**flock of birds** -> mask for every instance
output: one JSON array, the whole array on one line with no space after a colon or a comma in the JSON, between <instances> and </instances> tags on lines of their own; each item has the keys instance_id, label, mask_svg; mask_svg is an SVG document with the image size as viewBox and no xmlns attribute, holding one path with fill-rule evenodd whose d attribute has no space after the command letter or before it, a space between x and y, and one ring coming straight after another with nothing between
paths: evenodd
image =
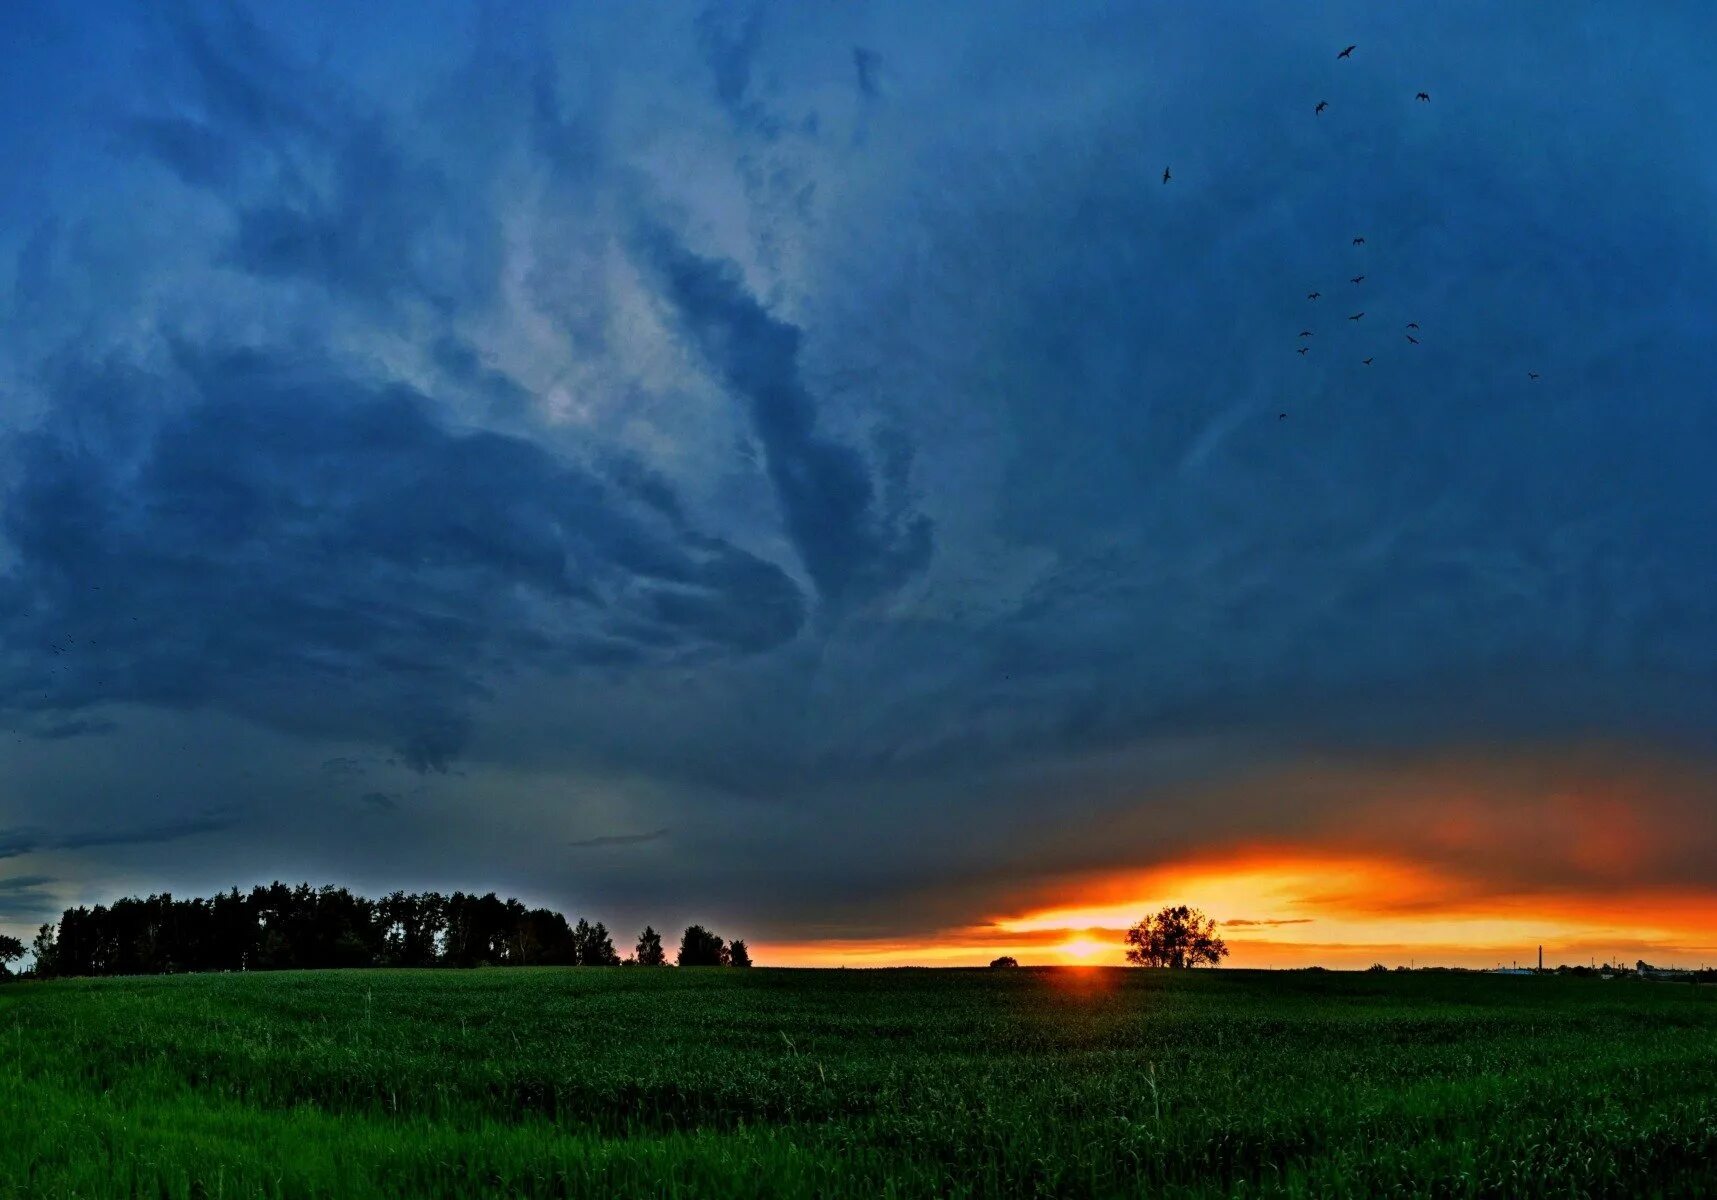
<instances>
[{"instance_id":1,"label":"flock of birds","mask_svg":"<svg viewBox=\"0 0 1717 1200\"><path fill-rule=\"evenodd\" d=\"M1416 346L1421 345L1421 339L1414 335L1422 331L1417 321L1408 321L1402 331L1407 343ZM1358 44L1348 44L1335 55L1338 60L1350 59ZM1329 107L1328 101L1320 99L1313 108L1314 116L1321 117ZM1362 271L1348 280L1355 286L1364 285L1367 275ZM1416 102L1429 103L1431 97L1427 91L1420 90L1415 93ZM1367 314L1362 309L1346 317L1349 322L1360 322ZM1351 240L1352 247L1362 247L1367 243L1364 235L1354 235ZM1315 302L1321 299L1322 293L1316 289L1306 293L1307 302ZM1314 337L1316 331L1302 328L1298 336L1299 341ZM1309 355L1310 345L1300 344L1295 352L1301 356ZM1167 185L1173 178L1170 169L1165 167L1161 181ZM1361 365L1368 367L1375 362L1375 354L1360 360ZM1529 382L1536 383L1541 378L1537 372L1527 371ZM1284 412L1278 414L1278 420L1286 419L1288 414Z\"/></svg>"}]
</instances>

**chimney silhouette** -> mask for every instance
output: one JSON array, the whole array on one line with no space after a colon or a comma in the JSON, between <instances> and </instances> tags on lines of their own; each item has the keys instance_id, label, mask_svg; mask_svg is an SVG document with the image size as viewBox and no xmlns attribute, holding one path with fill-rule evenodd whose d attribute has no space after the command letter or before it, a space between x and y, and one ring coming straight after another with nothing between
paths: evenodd
<instances>
[{"instance_id":1,"label":"chimney silhouette","mask_svg":"<svg viewBox=\"0 0 1717 1200\"><path fill-rule=\"evenodd\" d=\"M1538 947L1538 972L1542 973L1544 969L1543 964L1543 952L1542 943Z\"/></svg>"}]
</instances>

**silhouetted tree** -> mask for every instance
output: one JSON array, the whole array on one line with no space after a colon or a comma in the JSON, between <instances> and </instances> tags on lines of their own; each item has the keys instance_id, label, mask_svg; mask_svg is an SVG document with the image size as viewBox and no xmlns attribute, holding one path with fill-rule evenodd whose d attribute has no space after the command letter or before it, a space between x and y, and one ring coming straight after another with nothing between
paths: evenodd
<instances>
[{"instance_id":1,"label":"silhouetted tree","mask_svg":"<svg viewBox=\"0 0 1717 1200\"><path fill-rule=\"evenodd\" d=\"M38 974L74 976L189 971L391 966L613 965L620 961L605 925L580 919L575 930L562 914L546 908L527 909L517 900L488 895L396 892L378 901L355 895L343 888L276 883L241 893L237 888L209 899L180 900L166 894L118 899L112 905L66 909L57 925L42 925L33 944Z\"/></svg>"},{"instance_id":2,"label":"silhouetted tree","mask_svg":"<svg viewBox=\"0 0 1717 1200\"><path fill-rule=\"evenodd\" d=\"M692 925L685 930L678 950L676 962L680 967L699 966L726 966L729 962L729 949L721 938L699 925Z\"/></svg>"},{"instance_id":3,"label":"silhouetted tree","mask_svg":"<svg viewBox=\"0 0 1717 1200\"><path fill-rule=\"evenodd\" d=\"M576 946L577 964L583 966L611 966L619 964L620 959L614 948L611 937L602 922L592 924L581 918L573 930L573 940Z\"/></svg>"},{"instance_id":4,"label":"silhouetted tree","mask_svg":"<svg viewBox=\"0 0 1717 1200\"><path fill-rule=\"evenodd\" d=\"M444 957L451 966L499 965L520 960L520 952L515 934L524 911L517 901L503 902L492 892L480 897L457 892L448 897Z\"/></svg>"},{"instance_id":5,"label":"silhouetted tree","mask_svg":"<svg viewBox=\"0 0 1717 1200\"><path fill-rule=\"evenodd\" d=\"M643 966L663 966L667 962L660 935L651 926L647 925L638 937L635 950L636 962Z\"/></svg>"},{"instance_id":6,"label":"silhouetted tree","mask_svg":"<svg viewBox=\"0 0 1717 1200\"><path fill-rule=\"evenodd\" d=\"M23 957L26 948L20 939L7 935L0 934L0 978L10 975L10 964Z\"/></svg>"},{"instance_id":7,"label":"silhouetted tree","mask_svg":"<svg viewBox=\"0 0 1717 1200\"><path fill-rule=\"evenodd\" d=\"M1196 909L1182 905L1167 907L1131 927L1126 934L1127 962L1136 965L1182 969L1204 964L1215 966L1228 954L1227 946L1215 932L1215 922Z\"/></svg>"},{"instance_id":8,"label":"silhouetted tree","mask_svg":"<svg viewBox=\"0 0 1717 1200\"><path fill-rule=\"evenodd\" d=\"M31 946L34 959L33 972L39 976L51 976L57 972L56 956L57 946L56 928L53 924L44 923L39 928Z\"/></svg>"},{"instance_id":9,"label":"silhouetted tree","mask_svg":"<svg viewBox=\"0 0 1717 1200\"><path fill-rule=\"evenodd\" d=\"M1004 955L993 960L988 964L992 968L1017 968L1019 965L1018 960L1012 956Z\"/></svg>"},{"instance_id":10,"label":"silhouetted tree","mask_svg":"<svg viewBox=\"0 0 1717 1200\"><path fill-rule=\"evenodd\" d=\"M753 965L745 941L741 939L734 939L729 945L729 965L738 968L749 968Z\"/></svg>"},{"instance_id":11,"label":"silhouetted tree","mask_svg":"<svg viewBox=\"0 0 1717 1200\"><path fill-rule=\"evenodd\" d=\"M436 962L440 952L440 942L447 929L446 900L437 893L411 894L397 891L377 903L376 910L381 929L384 957L387 964L405 967L429 966Z\"/></svg>"}]
</instances>

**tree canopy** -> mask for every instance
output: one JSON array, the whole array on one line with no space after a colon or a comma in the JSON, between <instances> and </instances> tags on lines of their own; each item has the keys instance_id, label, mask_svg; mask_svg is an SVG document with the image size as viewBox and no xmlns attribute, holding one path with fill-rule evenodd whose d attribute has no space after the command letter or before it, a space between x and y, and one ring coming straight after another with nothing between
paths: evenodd
<instances>
[{"instance_id":1,"label":"tree canopy","mask_svg":"<svg viewBox=\"0 0 1717 1200\"><path fill-rule=\"evenodd\" d=\"M666 964L666 958L660 934L647 924L639 936L635 949L635 960L638 965L647 966L662 966Z\"/></svg>"},{"instance_id":2,"label":"tree canopy","mask_svg":"<svg viewBox=\"0 0 1717 1200\"><path fill-rule=\"evenodd\" d=\"M1180 969L1204 965L1216 966L1229 953L1225 943L1216 933L1216 922L1197 909L1180 905L1167 907L1133 925L1126 933L1127 961L1134 965Z\"/></svg>"},{"instance_id":3,"label":"tree canopy","mask_svg":"<svg viewBox=\"0 0 1717 1200\"><path fill-rule=\"evenodd\" d=\"M726 966L730 964L730 951L723 939L700 925L692 925L685 930L677 953L676 963L681 967L696 966Z\"/></svg>"},{"instance_id":4,"label":"tree canopy","mask_svg":"<svg viewBox=\"0 0 1717 1200\"><path fill-rule=\"evenodd\" d=\"M32 944L38 974L74 976L345 967L509 966L522 965L611 966L621 962L606 925L581 918L572 924L560 913L487 893L395 893L373 900L336 887L275 883L242 893L236 888L211 898L177 899L169 894L122 898L110 904L66 909L57 925L43 924ZM639 962L659 966L665 961L659 936L648 926L639 939ZM18 939L0 937L0 973L25 952ZM729 962L729 948L715 937L720 965Z\"/></svg>"},{"instance_id":5,"label":"tree canopy","mask_svg":"<svg viewBox=\"0 0 1717 1200\"><path fill-rule=\"evenodd\" d=\"M17 938L6 935L0 934L0 977L10 974L10 964L21 958L25 952L25 948L22 942Z\"/></svg>"}]
</instances>

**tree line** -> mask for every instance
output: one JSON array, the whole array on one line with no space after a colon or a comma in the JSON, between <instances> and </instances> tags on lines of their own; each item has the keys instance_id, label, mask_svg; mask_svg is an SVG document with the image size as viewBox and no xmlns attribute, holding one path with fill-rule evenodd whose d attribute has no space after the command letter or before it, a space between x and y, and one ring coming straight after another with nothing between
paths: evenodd
<instances>
[{"instance_id":1,"label":"tree line","mask_svg":"<svg viewBox=\"0 0 1717 1200\"><path fill-rule=\"evenodd\" d=\"M372 900L341 887L275 883L242 893L236 888L210 898L177 899L166 893L65 910L57 924L43 924L32 943L36 976L95 976L191 972L375 967L568 966L665 966L669 959L660 934L647 925L624 960L604 924L500 898L495 894L397 892ZM680 966L752 966L744 940L726 941L698 924L685 929L674 961ZM0 976L25 952L17 938L0 937Z\"/></svg>"}]
</instances>

